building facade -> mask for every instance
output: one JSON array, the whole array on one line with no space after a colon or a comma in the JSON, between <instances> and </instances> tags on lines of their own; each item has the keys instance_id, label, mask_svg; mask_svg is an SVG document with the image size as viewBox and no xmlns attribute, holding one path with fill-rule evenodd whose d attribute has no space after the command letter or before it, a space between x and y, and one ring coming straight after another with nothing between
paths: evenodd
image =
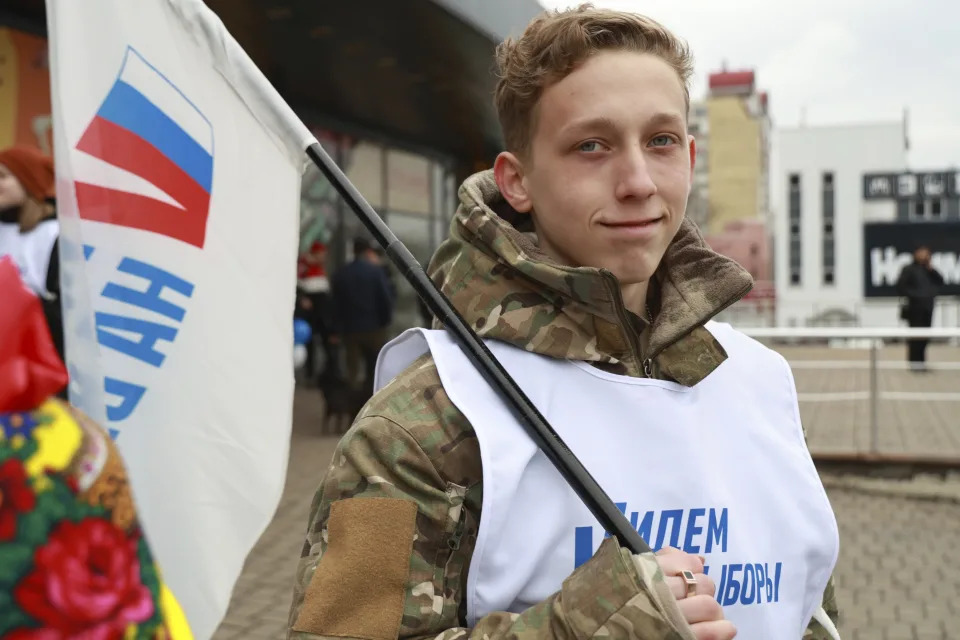
<instances>
[{"instance_id":1,"label":"building facade","mask_svg":"<svg viewBox=\"0 0 960 640\"><path fill-rule=\"evenodd\" d=\"M709 151L707 155L709 192L708 233L722 233L729 223L744 220L759 220L766 223L770 206L768 192L770 125L767 94L756 89L754 71L722 71L709 75L709 91L706 100L709 125Z\"/></svg>"},{"instance_id":2,"label":"building facade","mask_svg":"<svg viewBox=\"0 0 960 640\"><path fill-rule=\"evenodd\" d=\"M688 118L688 131L694 137L696 144L696 152L693 179L686 211L687 217L694 221L700 229L706 231L709 223L709 123L709 110L706 101L691 102Z\"/></svg>"},{"instance_id":3,"label":"building facade","mask_svg":"<svg viewBox=\"0 0 960 640\"><path fill-rule=\"evenodd\" d=\"M916 244L929 244L934 251L935 264L949 281L960 287L957 258L960 247L960 218L955 201L956 177L950 172L909 172L904 122L785 129L777 132L778 170L774 178L776 314L778 326L832 326L843 325L873 327L898 326L898 304L894 284ZM954 289L948 288L940 301L933 321L939 326L959 326ZM957 243L952 253L949 245Z\"/></svg>"}]
</instances>

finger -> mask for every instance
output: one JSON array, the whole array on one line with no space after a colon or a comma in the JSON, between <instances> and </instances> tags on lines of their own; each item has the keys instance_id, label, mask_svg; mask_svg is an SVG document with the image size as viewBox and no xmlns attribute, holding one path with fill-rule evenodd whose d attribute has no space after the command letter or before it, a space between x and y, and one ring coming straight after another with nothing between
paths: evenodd
<instances>
[{"instance_id":1,"label":"finger","mask_svg":"<svg viewBox=\"0 0 960 640\"><path fill-rule=\"evenodd\" d=\"M682 571L689 571L695 574L699 574L704 572L704 564L700 556L692 555L676 549L667 550L665 549L658 553L657 560L665 576L676 576Z\"/></svg>"},{"instance_id":2,"label":"finger","mask_svg":"<svg viewBox=\"0 0 960 640\"><path fill-rule=\"evenodd\" d=\"M670 546L667 546L656 552L655 555L659 556L673 554L677 554L690 555L678 548ZM705 556L697 554L695 557L698 558L701 564L705 564L706 560Z\"/></svg>"},{"instance_id":3,"label":"finger","mask_svg":"<svg viewBox=\"0 0 960 640\"><path fill-rule=\"evenodd\" d=\"M704 595L697 595L679 600L678 599L677 604L688 623L692 625L697 623L724 620L723 609L716 600L712 597Z\"/></svg>"},{"instance_id":4,"label":"finger","mask_svg":"<svg viewBox=\"0 0 960 640\"><path fill-rule=\"evenodd\" d=\"M696 595L705 595L713 597L716 591L716 586L714 580L707 575L702 574L695 574L696 584ZM665 580L675 598L679 600L687 597L687 586L685 581L679 576L667 576Z\"/></svg>"},{"instance_id":5,"label":"finger","mask_svg":"<svg viewBox=\"0 0 960 640\"><path fill-rule=\"evenodd\" d=\"M732 622L725 620L694 624L690 627L694 635L697 640L731 640L736 637L737 631Z\"/></svg>"},{"instance_id":6,"label":"finger","mask_svg":"<svg viewBox=\"0 0 960 640\"><path fill-rule=\"evenodd\" d=\"M697 583L697 595L706 595L711 597L714 597L716 593L716 583L709 575L703 574L696 575Z\"/></svg>"}]
</instances>

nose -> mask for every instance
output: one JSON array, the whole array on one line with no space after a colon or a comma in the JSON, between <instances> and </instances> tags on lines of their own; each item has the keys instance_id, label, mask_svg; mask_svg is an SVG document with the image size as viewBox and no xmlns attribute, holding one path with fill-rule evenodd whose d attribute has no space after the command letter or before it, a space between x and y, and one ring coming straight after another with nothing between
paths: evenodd
<instances>
[{"instance_id":1,"label":"nose","mask_svg":"<svg viewBox=\"0 0 960 640\"><path fill-rule=\"evenodd\" d=\"M657 193L657 187L651 175L647 161L642 149L636 144L624 150L620 158L615 195L619 200L634 199L645 199Z\"/></svg>"}]
</instances>

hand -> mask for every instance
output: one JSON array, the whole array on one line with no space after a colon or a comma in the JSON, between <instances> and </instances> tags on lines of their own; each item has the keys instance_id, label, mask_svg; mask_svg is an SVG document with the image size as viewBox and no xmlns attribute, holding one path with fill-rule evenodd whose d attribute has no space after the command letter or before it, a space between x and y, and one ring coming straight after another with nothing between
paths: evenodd
<instances>
[{"instance_id":1,"label":"hand","mask_svg":"<svg viewBox=\"0 0 960 640\"><path fill-rule=\"evenodd\" d=\"M675 548L668 547L657 553L657 560L665 576L665 580L677 601L681 612L689 624L697 640L732 640L737 632L733 623L724 619L722 608L715 599L716 586L713 580L703 573L705 559L701 556L689 554ZM682 571L689 571L693 573L697 582L695 594L687 596L686 583L679 575Z\"/></svg>"}]
</instances>

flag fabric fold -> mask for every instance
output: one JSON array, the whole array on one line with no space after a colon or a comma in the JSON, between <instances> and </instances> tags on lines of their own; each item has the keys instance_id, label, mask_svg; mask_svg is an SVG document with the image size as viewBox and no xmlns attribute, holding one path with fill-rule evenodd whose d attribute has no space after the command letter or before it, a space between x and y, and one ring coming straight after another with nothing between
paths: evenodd
<instances>
[{"instance_id":1,"label":"flag fabric fold","mask_svg":"<svg viewBox=\"0 0 960 640\"><path fill-rule=\"evenodd\" d=\"M182 605L197 638L208 638L222 619L244 560L276 510L285 477L292 417L293 369L292 315L295 291L300 176L305 165L304 149L315 140L215 16L200 0L47 0L67 355L71 401L108 428L127 462L143 525L170 588Z\"/></svg>"}]
</instances>

